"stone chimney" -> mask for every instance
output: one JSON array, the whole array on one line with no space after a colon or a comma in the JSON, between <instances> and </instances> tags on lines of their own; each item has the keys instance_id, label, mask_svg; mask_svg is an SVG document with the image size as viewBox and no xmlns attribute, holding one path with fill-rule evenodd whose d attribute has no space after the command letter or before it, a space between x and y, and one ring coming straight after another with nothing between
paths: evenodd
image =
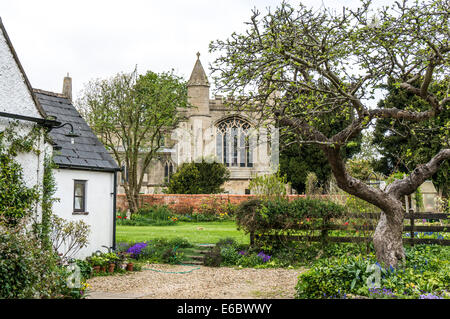
<instances>
[{"instance_id":1,"label":"stone chimney","mask_svg":"<svg viewBox=\"0 0 450 319\"><path fill-rule=\"evenodd\" d=\"M73 78L69 77L69 73L67 73L67 75L64 79L63 83L63 87L62 94L68 98L68 99L72 100L72 79Z\"/></svg>"}]
</instances>

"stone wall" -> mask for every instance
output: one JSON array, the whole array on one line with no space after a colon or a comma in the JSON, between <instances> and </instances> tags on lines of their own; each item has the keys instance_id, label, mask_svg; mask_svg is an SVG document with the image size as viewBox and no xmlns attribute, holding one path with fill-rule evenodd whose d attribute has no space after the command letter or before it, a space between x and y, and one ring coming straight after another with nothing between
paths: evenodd
<instances>
[{"instance_id":1,"label":"stone wall","mask_svg":"<svg viewBox=\"0 0 450 319\"><path fill-rule=\"evenodd\" d=\"M199 209L202 204L210 204L215 201L218 203L228 203L237 205L245 201L255 198L255 195L216 194L218 195L208 194L141 194L140 196L141 206L150 205L167 205L181 214L191 212ZM125 194L117 194L117 209L121 211L128 211L128 205ZM306 196L304 195L287 195L290 200ZM332 197L336 199L342 197L339 195L336 195ZM325 198L330 196L324 196Z\"/></svg>"}]
</instances>

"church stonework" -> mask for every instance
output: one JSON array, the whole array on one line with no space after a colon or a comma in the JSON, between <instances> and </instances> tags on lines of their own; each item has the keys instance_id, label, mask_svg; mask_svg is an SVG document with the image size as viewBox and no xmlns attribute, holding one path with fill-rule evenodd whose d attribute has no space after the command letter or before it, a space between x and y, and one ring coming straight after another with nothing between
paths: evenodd
<instances>
[{"instance_id":1,"label":"church stonework","mask_svg":"<svg viewBox=\"0 0 450 319\"><path fill-rule=\"evenodd\" d=\"M153 161L144 176L144 185L140 192L144 194L160 194L170 177L183 162L214 161L224 163L230 171L230 180L223 185L226 194L250 194L249 185L250 180L257 176L276 172L278 164L278 148L276 131L272 125L257 126L254 115L234 112L227 107L222 96L217 95L211 100L210 95L210 85L206 74L200 60L200 54L197 52L197 59L188 83L188 101L193 107L185 111L186 121L182 122L172 133L164 139L164 145L159 152L159 156ZM126 172L122 172L121 181L126 177ZM124 191L120 187L119 193Z\"/></svg>"}]
</instances>

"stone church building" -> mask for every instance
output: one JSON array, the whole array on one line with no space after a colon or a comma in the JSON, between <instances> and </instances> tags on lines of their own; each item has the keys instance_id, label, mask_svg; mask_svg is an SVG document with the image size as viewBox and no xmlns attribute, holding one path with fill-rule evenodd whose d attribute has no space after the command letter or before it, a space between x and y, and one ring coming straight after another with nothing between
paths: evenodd
<instances>
[{"instance_id":1,"label":"stone church building","mask_svg":"<svg viewBox=\"0 0 450 319\"><path fill-rule=\"evenodd\" d=\"M164 142L158 156L150 165L144 176L144 185L140 192L146 194L156 194L161 193L165 183L182 163L199 161L204 160L224 163L230 171L230 180L224 185L225 193L234 194L250 194L249 183L252 178L259 175L272 173L277 170L278 156L278 144L273 142L276 138L275 131L271 125L257 125L256 118L252 114L236 113L226 106L226 100L221 96L210 97L210 83L200 60L200 54L197 52L197 59L188 82L188 101L193 107L187 110L185 116L187 120L181 123L177 129L164 138ZM124 181L127 177L126 167L119 181ZM119 187L119 193L124 193L123 187Z\"/></svg>"}]
</instances>

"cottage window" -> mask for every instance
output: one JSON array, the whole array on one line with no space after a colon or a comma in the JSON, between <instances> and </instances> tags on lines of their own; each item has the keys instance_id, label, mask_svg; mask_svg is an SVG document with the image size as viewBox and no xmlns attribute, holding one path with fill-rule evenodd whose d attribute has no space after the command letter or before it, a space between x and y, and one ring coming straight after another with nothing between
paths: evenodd
<instances>
[{"instance_id":1,"label":"cottage window","mask_svg":"<svg viewBox=\"0 0 450 319\"><path fill-rule=\"evenodd\" d=\"M226 166L237 167L253 167L253 144L249 133L250 131L250 125L246 122L236 117L232 117L220 122L217 126L216 143L216 155L220 162L224 163Z\"/></svg>"},{"instance_id":2,"label":"cottage window","mask_svg":"<svg viewBox=\"0 0 450 319\"><path fill-rule=\"evenodd\" d=\"M82 180L75 180L74 183L74 212L85 212L86 210L86 181Z\"/></svg>"}]
</instances>

